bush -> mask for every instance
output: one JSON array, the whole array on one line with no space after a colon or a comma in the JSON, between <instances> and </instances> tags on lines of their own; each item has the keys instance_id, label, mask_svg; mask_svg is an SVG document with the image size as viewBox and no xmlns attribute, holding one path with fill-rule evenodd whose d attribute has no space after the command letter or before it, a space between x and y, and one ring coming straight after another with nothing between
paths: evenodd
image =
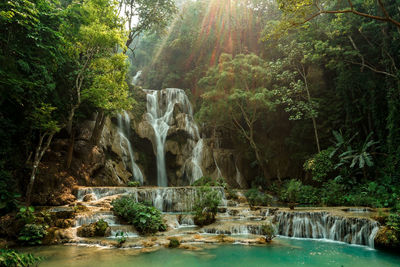
<instances>
[{"instance_id":1,"label":"bush","mask_svg":"<svg viewBox=\"0 0 400 267\"><path fill-rule=\"evenodd\" d=\"M36 218L35 214L34 213L34 208L30 206L28 207L21 207L18 213L17 214L17 218L25 224L31 224L35 222Z\"/></svg>"},{"instance_id":2,"label":"bush","mask_svg":"<svg viewBox=\"0 0 400 267\"><path fill-rule=\"evenodd\" d=\"M180 243L178 239L173 237L174 238L170 238L170 241L168 247L171 248L175 248L179 247Z\"/></svg>"},{"instance_id":3,"label":"bush","mask_svg":"<svg viewBox=\"0 0 400 267\"><path fill-rule=\"evenodd\" d=\"M219 191L213 189L208 186L200 188L198 192L194 206L194 223L197 225L202 226L210 224L215 221L215 216L218 210L218 206L222 199Z\"/></svg>"},{"instance_id":4,"label":"bush","mask_svg":"<svg viewBox=\"0 0 400 267\"><path fill-rule=\"evenodd\" d=\"M206 176L204 176L200 178L191 184L193 185L191 186L220 186L225 188L226 187L226 183L224 182L223 178L219 178L216 180L213 179L213 178Z\"/></svg>"},{"instance_id":5,"label":"bush","mask_svg":"<svg viewBox=\"0 0 400 267\"><path fill-rule=\"evenodd\" d=\"M118 231L115 235L115 236L117 239L118 245L119 247L126 242L126 237L124 232L122 231Z\"/></svg>"},{"instance_id":6,"label":"bush","mask_svg":"<svg viewBox=\"0 0 400 267\"><path fill-rule=\"evenodd\" d=\"M302 204L308 204L315 205L320 204L321 199L321 195L320 193L321 189L308 185L302 185L300 189L299 197L298 198L298 202Z\"/></svg>"},{"instance_id":7,"label":"bush","mask_svg":"<svg viewBox=\"0 0 400 267\"><path fill-rule=\"evenodd\" d=\"M42 259L41 257L36 257L31 254L26 254L20 253L14 250L4 249L0 249L0 266L9 267L22 267L37 266L38 264Z\"/></svg>"},{"instance_id":8,"label":"bush","mask_svg":"<svg viewBox=\"0 0 400 267\"><path fill-rule=\"evenodd\" d=\"M339 206L344 204L346 199L345 198L346 192L345 194L345 189L344 185L338 183L332 180L330 181L325 183L322 189L322 194L321 201L324 205L335 206Z\"/></svg>"},{"instance_id":9,"label":"bush","mask_svg":"<svg viewBox=\"0 0 400 267\"><path fill-rule=\"evenodd\" d=\"M309 159L304 163L303 167L305 171L310 171L312 175L312 179L318 182L322 182L325 181L328 176L328 174L332 172L334 169L334 164L330 156L333 152L333 148L329 148L325 150L323 150Z\"/></svg>"},{"instance_id":10,"label":"bush","mask_svg":"<svg viewBox=\"0 0 400 267\"><path fill-rule=\"evenodd\" d=\"M135 226L136 230L141 234L149 234L154 233L158 231L162 231L166 230L166 227L162 220L160 211L152 206L137 202L133 196L122 196L112 202L114 213L122 218L129 223Z\"/></svg>"},{"instance_id":11,"label":"bush","mask_svg":"<svg viewBox=\"0 0 400 267\"><path fill-rule=\"evenodd\" d=\"M253 189L249 189L245 194L246 197L248 201L251 206L267 206L271 203L272 199L273 198L269 195L261 192L257 189L255 188L251 188Z\"/></svg>"},{"instance_id":12,"label":"bush","mask_svg":"<svg viewBox=\"0 0 400 267\"><path fill-rule=\"evenodd\" d=\"M47 233L46 228L47 230L47 226L35 224L26 224L22 229L19 234L18 239L20 241L24 244L33 245L38 245L42 243L42 240Z\"/></svg>"},{"instance_id":13,"label":"bush","mask_svg":"<svg viewBox=\"0 0 400 267\"><path fill-rule=\"evenodd\" d=\"M227 199L239 200L238 199L237 191L233 189L229 188L227 188L226 191L226 195Z\"/></svg>"},{"instance_id":14,"label":"bush","mask_svg":"<svg viewBox=\"0 0 400 267\"><path fill-rule=\"evenodd\" d=\"M261 234L265 236L266 241L268 242L272 241L272 239L276 236L274 227L270 224L264 224L263 226L262 224L261 232L262 232Z\"/></svg>"},{"instance_id":15,"label":"bush","mask_svg":"<svg viewBox=\"0 0 400 267\"><path fill-rule=\"evenodd\" d=\"M138 181L129 181L127 185L130 187L139 187L140 186L140 182Z\"/></svg>"},{"instance_id":16,"label":"bush","mask_svg":"<svg viewBox=\"0 0 400 267\"><path fill-rule=\"evenodd\" d=\"M297 202L299 202L301 190L303 185L301 181L295 179L291 179L286 183L282 192L282 199L287 202L293 204Z\"/></svg>"}]
</instances>

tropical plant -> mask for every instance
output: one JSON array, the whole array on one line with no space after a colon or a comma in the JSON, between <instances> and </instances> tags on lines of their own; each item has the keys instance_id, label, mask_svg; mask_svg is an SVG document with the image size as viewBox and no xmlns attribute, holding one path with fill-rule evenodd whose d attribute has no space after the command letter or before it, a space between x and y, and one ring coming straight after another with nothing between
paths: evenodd
<instances>
[{"instance_id":1,"label":"tropical plant","mask_svg":"<svg viewBox=\"0 0 400 267\"><path fill-rule=\"evenodd\" d=\"M21 230L18 236L18 240L22 242L21 243L29 245L39 245L42 243L42 239L44 238L47 233L46 228L47 230L47 226L43 225L35 224L26 224Z\"/></svg>"}]
</instances>

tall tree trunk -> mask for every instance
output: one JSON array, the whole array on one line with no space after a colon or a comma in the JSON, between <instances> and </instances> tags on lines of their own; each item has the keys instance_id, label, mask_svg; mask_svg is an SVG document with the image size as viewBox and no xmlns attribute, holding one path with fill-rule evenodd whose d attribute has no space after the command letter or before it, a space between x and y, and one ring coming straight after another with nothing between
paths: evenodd
<instances>
[{"instance_id":1,"label":"tall tree trunk","mask_svg":"<svg viewBox=\"0 0 400 267\"><path fill-rule=\"evenodd\" d=\"M99 111L97 116L96 119L95 125L90 139L91 144L95 146L98 145L101 137L102 131L103 131L106 119L106 116L103 110L102 110L100 111Z\"/></svg>"},{"instance_id":2,"label":"tall tree trunk","mask_svg":"<svg viewBox=\"0 0 400 267\"><path fill-rule=\"evenodd\" d=\"M313 108L313 107L311 98L308 85L308 82L304 65L302 65L302 71L300 71L302 77L303 77L305 85L305 87L307 95L307 99L311 107L312 110ZM318 153L320 153L321 149L320 148L319 138L316 121L316 118L311 113L311 117L313 124L314 132L317 148Z\"/></svg>"},{"instance_id":3,"label":"tall tree trunk","mask_svg":"<svg viewBox=\"0 0 400 267\"><path fill-rule=\"evenodd\" d=\"M34 161L33 159L32 169L26 193L26 204L30 206L31 200L31 196L33 187L35 180L38 167L43 156L48 148L55 133L56 132L46 132L42 134L41 134L39 139L39 143L36 148L35 152ZM46 142L43 146L43 143L46 138Z\"/></svg>"}]
</instances>

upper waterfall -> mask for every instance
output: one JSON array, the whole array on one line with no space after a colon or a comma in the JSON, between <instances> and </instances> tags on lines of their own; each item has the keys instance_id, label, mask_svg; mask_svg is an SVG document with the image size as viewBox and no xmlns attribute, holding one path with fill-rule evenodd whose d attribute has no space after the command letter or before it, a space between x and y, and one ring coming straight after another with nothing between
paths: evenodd
<instances>
[{"instance_id":1,"label":"upper waterfall","mask_svg":"<svg viewBox=\"0 0 400 267\"><path fill-rule=\"evenodd\" d=\"M153 144L156 156L157 164L157 185L165 187L168 186L168 180L165 162L165 145L169 129L174 123L174 112L175 106L179 106L180 111L184 114L184 123L183 128L191 138L190 147L191 151L193 152L191 157L189 171L187 175L190 181L192 182L202 176L202 171L200 166L202 145L202 141L200 138L199 130L193 118L193 111L192 106L184 90L175 88L168 88L161 90L143 90L147 95L147 120L153 129L154 131L154 142Z\"/></svg>"}]
</instances>

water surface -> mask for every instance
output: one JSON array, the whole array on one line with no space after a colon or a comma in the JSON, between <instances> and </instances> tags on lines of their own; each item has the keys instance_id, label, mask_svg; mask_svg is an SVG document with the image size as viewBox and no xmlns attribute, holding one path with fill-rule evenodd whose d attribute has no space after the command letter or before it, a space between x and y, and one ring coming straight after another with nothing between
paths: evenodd
<instances>
[{"instance_id":1,"label":"water surface","mask_svg":"<svg viewBox=\"0 0 400 267\"><path fill-rule=\"evenodd\" d=\"M285 238L276 238L272 245L262 246L228 245L206 246L200 251L189 251L178 249L161 249L155 252L138 254L138 249L104 249L93 247L64 246L37 247L24 250L27 252L32 252L46 258L39 266L44 267L80 267L93 266L100 267L161 266L185 267L196 266L269 266L273 267L308 266L333 266L366 267L370 266L385 267L400 266L400 255L391 254L361 246L350 245L342 243L311 240L304 240Z\"/></svg>"}]
</instances>

